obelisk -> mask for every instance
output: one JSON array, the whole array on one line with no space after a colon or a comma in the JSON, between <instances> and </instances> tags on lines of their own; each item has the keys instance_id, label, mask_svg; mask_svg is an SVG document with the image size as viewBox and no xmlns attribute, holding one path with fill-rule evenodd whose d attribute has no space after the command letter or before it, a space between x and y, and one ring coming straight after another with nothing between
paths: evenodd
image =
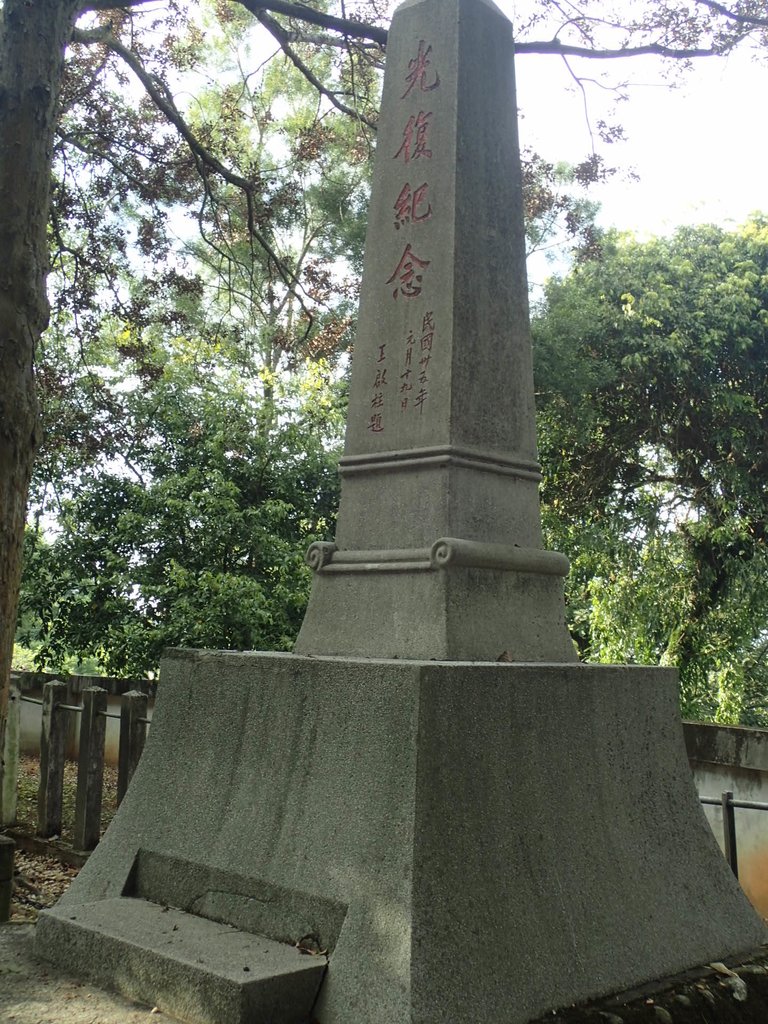
<instances>
[{"instance_id":1,"label":"obelisk","mask_svg":"<svg viewBox=\"0 0 768 1024\"><path fill-rule=\"evenodd\" d=\"M511 24L489 0L402 3L390 30L352 375L345 451L341 460L342 490L335 543L314 544L307 557L316 574L309 607L295 650L299 653L458 660L571 661L576 657L565 625L562 579L569 567L566 557L543 549L538 499L541 476L537 453Z\"/></svg>"},{"instance_id":2,"label":"obelisk","mask_svg":"<svg viewBox=\"0 0 768 1024\"><path fill-rule=\"evenodd\" d=\"M387 68L336 542L314 547L315 588L296 654L216 651L167 651L147 748L107 836L58 905L39 916L35 943L41 955L194 1024L479 1024L524 1024L542 1013L754 949L767 935L718 850L693 788L680 728L676 672L670 669L582 664L575 660L563 619L562 557L541 548L510 25L488 0L409 0L396 11L389 40Z\"/></svg>"}]
</instances>

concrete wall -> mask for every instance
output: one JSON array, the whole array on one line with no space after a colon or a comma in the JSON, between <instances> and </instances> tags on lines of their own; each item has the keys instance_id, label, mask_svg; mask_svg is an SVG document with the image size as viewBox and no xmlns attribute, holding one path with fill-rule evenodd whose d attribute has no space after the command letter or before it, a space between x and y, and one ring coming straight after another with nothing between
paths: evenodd
<instances>
[{"instance_id":1,"label":"concrete wall","mask_svg":"<svg viewBox=\"0 0 768 1024\"><path fill-rule=\"evenodd\" d=\"M719 798L724 791L731 791L735 799L768 803L768 730L686 722L684 726L686 746L699 796ZM735 808L735 813L739 879L750 900L763 917L768 918L768 811ZM719 844L723 847L723 819L721 807L705 805L705 812Z\"/></svg>"},{"instance_id":2,"label":"concrete wall","mask_svg":"<svg viewBox=\"0 0 768 1024\"><path fill-rule=\"evenodd\" d=\"M148 718L152 718L157 682L144 679L123 679L75 675L65 677L46 673L12 672L12 678L19 686L23 697L41 700L45 682L60 678L68 684L67 704L78 705L82 703L81 693L86 687L99 686L108 691L108 713L120 716L120 697L131 689L149 694ZM21 700L20 748L22 753L38 754L40 747L41 705ZM105 749L105 759L108 764L117 765L120 723L118 718L107 718ZM68 732L67 757L76 760L78 756L80 714L69 712L70 726Z\"/></svg>"}]
</instances>

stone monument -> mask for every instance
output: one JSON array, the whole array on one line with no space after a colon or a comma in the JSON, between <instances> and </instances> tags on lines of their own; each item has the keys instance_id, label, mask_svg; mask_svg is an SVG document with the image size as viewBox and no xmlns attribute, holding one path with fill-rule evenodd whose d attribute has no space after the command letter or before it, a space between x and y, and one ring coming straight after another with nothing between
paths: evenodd
<instances>
[{"instance_id":1,"label":"stone monument","mask_svg":"<svg viewBox=\"0 0 768 1024\"><path fill-rule=\"evenodd\" d=\"M698 803L683 746L674 671L578 664L564 624L562 582L568 562L541 544L511 28L489 0L405 0L394 16L389 42L336 541L313 546L314 589L295 655L180 651L167 654L149 743L120 812L68 894L38 924L38 948L45 956L188 1020L209 1024L299 1024L313 1018L321 1024L522 1024L545 1011L756 948L766 933L721 857Z\"/></svg>"},{"instance_id":2,"label":"stone monument","mask_svg":"<svg viewBox=\"0 0 768 1024\"><path fill-rule=\"evenodd\" d=\"M374 177L344 455L341 461L342 491L335 544L317 544L309 553L317 578L296 649L301 654L490 661L508 650L515 661L574 661L576 656L564 622L562 578L568 570L567 558L543 549L537 489L541 478L537 457L520 170L510 25L492 5L447 2L402 4L391 28Z\"/></svg>"}]
</instances>

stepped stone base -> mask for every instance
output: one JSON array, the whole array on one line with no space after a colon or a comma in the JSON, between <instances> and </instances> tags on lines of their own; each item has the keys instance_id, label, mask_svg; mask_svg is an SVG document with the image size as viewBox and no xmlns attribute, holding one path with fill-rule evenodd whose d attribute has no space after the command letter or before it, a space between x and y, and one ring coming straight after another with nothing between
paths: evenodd
<instances>
[{"instance_id":1,"label":"stepped stone base","mask_svg":"<svg viewBox=\"0 0 768 1024\"><path fill-rule=\"evenodd\" d=\"M150 928L139 937L116 911L132 902L124 893L176 905L216 931L215 949L223 924L290 945L309 934L330 959L312 1015L325 1024L521 1024L547 1011L758 948L767 933L728 869L700 808L685 754L673 671L585 665L433 663L210 652L174 652L166 659L150 738L134 780L109 831L57 909L41 917L39 947L44 955L152 1002L159 987L179 993L175 1013L198 1022L196 1004L180 1007L185 990L195 999L200 987L188 958L173 955L153 965L163 947ZM302 972L275 975L282 994L311 981ZM123 981L120 948L135 966ZM223 957L235 970L258 959ZM147 964L151 984L132 986ZM226 1024L256 1020L232 1012ZM265 956L258 977L272 970Z\"/></svg>"},{"instance_id":2,"label":"stepped stone base","mask_svg":"<svg viewBox=\"0 0 768 1024\"><path fill-rule=\"evenodd\" d=\"M55 908L41 915L37 929L37 951L63 965L74 965L89 978L137 1000L155 1005L161 1010L195 1024L305 1024L309 1019L327 963L325 956L303 955L300 950L208 920L136 898L113 898L91 903Z\"/></svg>"}]
</instances>

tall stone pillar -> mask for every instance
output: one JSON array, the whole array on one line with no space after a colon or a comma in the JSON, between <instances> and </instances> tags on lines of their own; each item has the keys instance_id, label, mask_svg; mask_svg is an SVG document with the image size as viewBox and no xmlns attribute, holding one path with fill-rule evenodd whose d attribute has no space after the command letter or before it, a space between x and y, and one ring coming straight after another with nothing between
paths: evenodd
<instances>
[{"instance_id":1,"label":"tall stone pillar","mask_svg":"<svg viewBox=\"0 0 768 1024\"><path fill-rule=\"evenodd\" d=\"M342 493L335 544L314 544L307 556L316 574L309 608L296 647L296 653L460 660L573 661L576 655L564 622L562 579L569 565L565 556L543 550L537 490L541 479L537 455L511 24L489 0L410 0L400 6L390 31L344 455L341 461Z\"/></svg>"}]
</instances>

